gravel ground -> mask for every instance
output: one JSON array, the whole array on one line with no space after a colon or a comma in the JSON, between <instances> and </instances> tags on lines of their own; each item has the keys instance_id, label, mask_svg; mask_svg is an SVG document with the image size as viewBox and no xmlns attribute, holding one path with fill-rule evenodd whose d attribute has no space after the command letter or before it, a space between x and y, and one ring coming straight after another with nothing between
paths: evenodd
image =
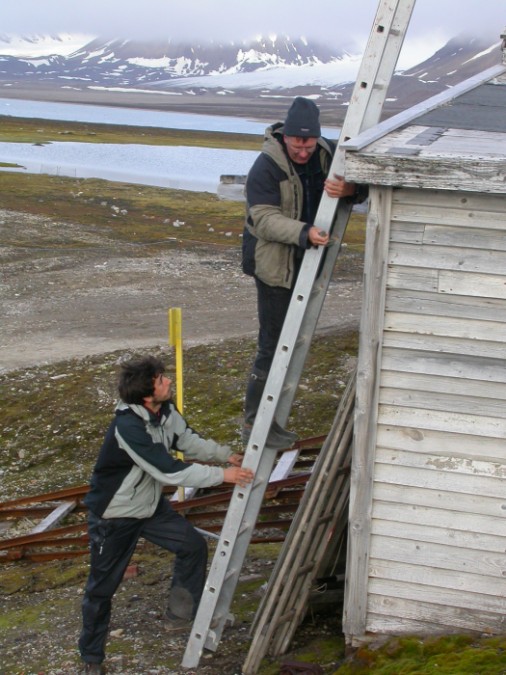
<instances>
[{"instance_id":1,"label":"gravel ground","mask_svg":"<svg viewBox=\"0 0 506 675\"><path fill-rule=\"evenodd\" d=\"M186 649L188 634L167 634L162 616L166 605L160 591L170 583L171 560L168 554L161 551L159 563L151 557L149 563L139 563L137 576L124 580L114 598L112 620L104 665L107 673L118 675L239 675L249 649L251 639L249 633L256 605L260 599L262 582L268 578L273 563L251 559L245 561L234 603L246 602L251 609L241 611L233 626L226 627L216 652L205 651L196 669L183 669L181 663ZM3 675L64 675L81 672L81 663L76 649L80 628L80 604L83 585L70 585L39 592L16 592L2 597L2 614L10 623L9 628L0 630L0 652L2 656L0 671ZM332 672L337 665L339 627L337 616L315 621L307 620L296 637L293 649L308 643L313 639L336 639L336 660L326 664L326 673ZM287 660L297 660L297 654L293 651L277 660L278 665ZM278 672L276 665L272 673Z\"/></svg>"},{"instance_id":2,"label":"gravel ground","mask_svg":"<svg viewBox=\"0 0 506 675\"><path fill-rule=\"evenodd\" d=\"M232 337L255 336L257 329L255 288L252 279L244 275L240 268L240 239L236 247L183 250L167 243L162 244L158 255L146 255L141 247L106 240L101 232L79 225L22 213L0 210L0 307L2 318L0 329L0 372L116 350L167 344L167 313L170 307L182 307L184 345L189 346ZM318 331L349 330L358 326L361 298L361 259L345 254L330 287L318 326ZM47 240L60 242L57 252L47 244ZM23 232L23 241L18 244L19 232ZM67 247L61 246L67 241L72 243Z\"/></svg>"}]
</instances>

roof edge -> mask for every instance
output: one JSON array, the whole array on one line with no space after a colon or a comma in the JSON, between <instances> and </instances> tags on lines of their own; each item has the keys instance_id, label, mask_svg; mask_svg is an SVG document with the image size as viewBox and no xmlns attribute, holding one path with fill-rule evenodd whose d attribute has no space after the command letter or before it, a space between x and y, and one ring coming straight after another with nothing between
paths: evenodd
<instances>
[{"instance_id":1,"label":"roof edge","mask_svg":"<svg viewBox=\"0 0 506 675\"><path fill-rule=\"evenodd\" d=\"M349 151L358 151L375 141L424 114L485 83L506 73L506 62L492 67L414 106L394 116L383 121L340 144L340 148Z\"/></svg>"}]
</instances>

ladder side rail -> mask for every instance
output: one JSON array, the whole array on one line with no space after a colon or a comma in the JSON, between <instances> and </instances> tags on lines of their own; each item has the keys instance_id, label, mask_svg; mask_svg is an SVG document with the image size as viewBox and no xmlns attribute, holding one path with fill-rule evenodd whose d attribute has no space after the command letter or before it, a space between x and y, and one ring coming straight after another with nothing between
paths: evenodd
<instances>
[{"instance_id":1,"label":"ladder side rail","mask_svg":"<svg viewBox=\"0 0 506 675\"><path fill-rule=\"evenodd\" d=\"M204 648L216 650L229 615L229 609L249 543L245 536L237 542L238 532L246 526L252 532L267 486L268 476L272 471L276 454L264 446L277 406L273 404L278 400L285 401L279 419L281 424L285 423L293 400L296 385L289 388L282 398L281 391L285 382L284 371L289 370L286 360L289 350L288 342L296 341L300 333L294 333L288 326L292 322L285 320L275 356L244 457L243 464L250 467L255 473L254 484L244 488L235 487L212 563L182 663L183 667L196 667ZM303 312L298 325L316 324L340 247L340 242L326 249L313 249L312 275L316 278L324 252L327 258L325 262L330 271L327 275L327 283L323 285L311 310L307 312L307 306L310 296L303 287L297 296L303 303ZM338 211L337 223L340 239L344 234L352 205L340 200L328 200L337 203ZM300 371L309 349L311 340L306 339L299 346L295 361ZM249 524L245 525L244 518L247 511L254 512ZM209 628L213 617L215 625L212 632ZM292 297L287 319L294 304ZM295 309L300 311L300 306L295 303ZM232 572L225 580L229 568ZM228 569L223 564L228 559ZM217 594L217 588L223 589Z\"/></svg>"},{"instance_id":2,"label":"ladder side rail","mask_svg":"<svg viewBox=\"0 0 506 675\"><path fill-rule=\"evenodd\" d=\"M305 253L272 363L266 382L263 394L245 453L244 463L249 467L248 460L251 450L256 451L264 448L271 425L274 419L278 402L284 393L290 392L289 401L293 400L298 381L291 380L288 376L294 351L302 333L305 343L310 342L323 302L327 286L330 282L330 273L324 274L327 278L326 286L319 287L314 285L321 268L321 264L325 255L334 248L335 254L326 257L335 261L339 250L333 247L309 248ZM339 200L323 196L315 220L315 225L322 227L334 222L336 210L339 206ZM341 202L345 216L344 232L351 208L345 209L349 205ZM278 421L283 425L287 420L279 417ZM310 327L310 330L302 330L305 325ZM320 296L320 302L315 301L316 296Z\"/></svg>"},{"instance_id":3,"label":"ladder side rail","mask_svg":"<svg viewBox=\"0 0 506 675\"><path fill-rule=\"evenodd\" d=\"M335 225L332 231L333 243L326 248L321 247L306 251L278 343L257 415L262 422L267 416L267 421L271 423L275 415L280 425L285 426L290 411L302 371L323 305L353 205L343 200L328 200L337 203L337 216L334 221ZM251 433L251 443L256 442L255 424ZM307 277L312 277L312 291L307 281Z\"/></svg>"},{"instance_id":4,"label":"ladder side rail","mask_svg":"<svg viewBox=\"0 0 506 675\"><path fill-rule=\"evenodd\" d=\"M268 483L268 478L272 470L276 456L276 451L267 449L262 455L262 461L257 463L253 485L242 488L237 486L234 490L211 565L202 596L193 625L191 634L183 661L183 667L195 667L194 659L201 656L204 647L215 652L226 623L229 618L228 611L256 520L244 516L249 511L258 515ZM216 625L210 630L211 618L215 618ZM260 452L256 455L260 459Z\"/></svg>"},{"instance_id":5,"label":"ladder side rail","mask_svg":"<svg viewBox=\"0 0 506 675\"><path fill-rule=\"evenodd\" d=\"M194 623L191 639L201 643L201 647L215 649L220 638L228 615L228 609L249 543L244 536L244 546L237 542L230 552L230 541L237 539L239 531L246 526L252 530L264 496L268 478L272 470L276 454L265 447L266 438L278 406L277 402L286 399L284 409L287 415L290 410L298 380L283 392L292 354L299 334L290 328L294 320L301 326L316 313L319 315L326 292L320 292L320 300L315 308L316 312L306 312L310 296L303 288L297 296L298 301L295 305L295 319L285 321L276 354L269 375L244 457L243 463L255 472L254 484L245 488L235 488L223 527L222 532L204 590L212 593L211 601L206 602L203 595ZM298 361L304 362L311 340L306 338L299 344ZM217 625L207 641L205 637L206 629L206 621L210 623L210 617L217 614ZM322 250L314 250L320 256L314 256L313 270L315 275L320 264ZM229 555L229 566L236 571L225 580L226 571L223 563ZM250 519L250 523L244 524L244 513L254 511L255 517ZM220 596L216 596L215 589L221 585L225 586ZM339 247L335 246L335 253L328 258L335 261ZM349 210L344 208L346 223ZM286 420L278 416L280 423L284 424ZM239 501L237 508L232 505Z\"/></svg>"},{"instance_id":6,"label":"ladder side rail","mask_svg":"<svg viewBox=\"0 0 506 675\"><path fill-rule=\"evenodd\" d=\"M415 0L382 0L379 4L350 100L348 112L344 121L339 140L343 142L357 135L362 131L374 125L379 122L388 87L394 72L397 61L406 33L414 6Z\"/></svg>"}]
</instances>

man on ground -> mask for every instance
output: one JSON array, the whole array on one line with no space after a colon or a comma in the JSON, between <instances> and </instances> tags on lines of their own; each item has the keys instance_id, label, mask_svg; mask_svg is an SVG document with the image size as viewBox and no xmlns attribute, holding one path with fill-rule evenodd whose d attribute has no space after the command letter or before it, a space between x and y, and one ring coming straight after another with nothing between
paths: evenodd
<instances>
[{"instance_id":1,"label":"man on ground","mask_svg":"<svg viewBox=\"0 0 506 675\"><path fill-rule=\"evenodd\" d=\"M164 373L162 360L149 356L123 363L118 386L120 397L115 416L106 435L91 478L91 488L84 501L89 509L89 530L91 566L82 604L83 626L79 642L79 650L87 673L101 674L101 664L105 657L105 646L110 619L112 598L120 583L138 541L141 537L175 554L172 580L165 616L165 628L170 631L188 630L196 613L205 582L207 558L207 544L201 534L182 516L174 510L162 492L164 485L202 487L216 486L224 482L245 486L253 480L252 470L242 468L242 455L233 454L229 447L204 439L192 429L176 409L172 400L171 381ZM173 456L174 449L182 451L186 459L197 460L189 463ZM199 461L226 464L226 468L201 464Z\"/></svg>"}]
</instances>

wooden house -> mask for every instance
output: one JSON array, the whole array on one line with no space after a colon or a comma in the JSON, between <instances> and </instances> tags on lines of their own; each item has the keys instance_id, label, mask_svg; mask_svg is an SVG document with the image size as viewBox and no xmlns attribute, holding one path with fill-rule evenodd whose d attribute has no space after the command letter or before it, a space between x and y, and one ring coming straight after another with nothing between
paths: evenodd
<instances>
[{"instance_id":1,"label":"wooden house","mask_svg":"<svg viewBox=\"0 0 506 675\"><path fill-rule=\"evenodd\" d=\"M497 634L506 630L506 52L503 40L496 67L345 142L347 179L370 185L363 299L355 412L344 621L347 644L357 645L373 636L475 632Z\"/></svg>"}]
</instances>

